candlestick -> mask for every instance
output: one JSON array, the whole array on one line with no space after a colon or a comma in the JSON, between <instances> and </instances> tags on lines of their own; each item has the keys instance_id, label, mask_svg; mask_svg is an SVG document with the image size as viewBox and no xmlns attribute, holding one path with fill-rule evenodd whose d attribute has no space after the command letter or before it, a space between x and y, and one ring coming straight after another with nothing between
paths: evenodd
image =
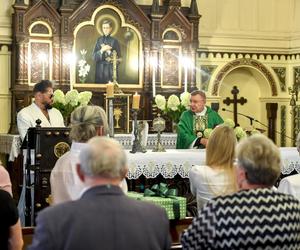
<instances>
[{"instance_id":1,"label":"candlestick","mask_svg":"<svg viewBox=\"0 0 300 250\"><path fill-rule=\"evenodd\" d=\"M133 109L132 112L134 124L133 126L134 134L134 139L132 147L132 151L131 149L130 153L142 152L145 153L146 151L141 145L140 140L138 138L138 126L137 117L139 109Z\"/></svg>"},{"instance_id":2,"label":"candlestick","mask_svg":"<svg viewBox=\"0 0 300 250\"><path fill-rule=\"evenodd\" d=\"M157 64L156 57L152 56L150 59L150 62L152 66L152 92L154 98L156 94L156 70Z\"/></svg>"},{"instance_id":3,"label":"candlestick","mask_svg":"<svg viewBox=\"0 0 300 250\"><path fill-rule=\"evenodd\" d=\"M114 122L113 105L113 97L107 97L108 101L108 115L109 131L109 135L112 139L114 136Z\"/></svg>"},{"instance_id":4,"label":"candlestick","mask_svg":"<svg viewBox=\"0 0 300 250\"><path fill-rule=\"evenodd\" d=\"M140 99L140 95L136 92L133 96L132 109L134 109L138 110L139 108Z\"/></svg>"},{"instance_id":5,"label":"candlestick","mask_svg":"<svg viewBox=\"0 0 300 250\"><path fill-rule=\"evenodd\" d=\"M113 98L114 96L114 84L112 82L108 82L110 83L106 84L106 88L107 98Z\"/></svg>"},{"instance_id":6,"label":"candlestick","mask_svg":"<svg viewBox=\"0 0 300 250\"><path fill-rule=\"evenodd\" d=\"M45 62L43 59L42 64L42 78L44 81L45 77Z\"/></svg>"}]
</instances>

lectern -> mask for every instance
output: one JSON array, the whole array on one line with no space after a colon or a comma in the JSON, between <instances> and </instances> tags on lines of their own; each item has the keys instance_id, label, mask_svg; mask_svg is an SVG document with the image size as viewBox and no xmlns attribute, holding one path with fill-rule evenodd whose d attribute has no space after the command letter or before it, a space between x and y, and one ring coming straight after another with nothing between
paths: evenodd
<instances>
[{"instance_id":1,"label":"lectern","mask_svg":"<svg viewBox=\"0 0 300 250\"><path fill-rule=\"evenodd\" d=\"M25 196L25 226L33 226L33 221L38 211L48 206L49 204L49 195L51 194L50 185L50 174L58 158L70 149L69 134L70 128L40 127L37 120L37 126L28 129L26 137L22 146L25 162L25 183L26 187Z\"/></svg>"}]
</instances>

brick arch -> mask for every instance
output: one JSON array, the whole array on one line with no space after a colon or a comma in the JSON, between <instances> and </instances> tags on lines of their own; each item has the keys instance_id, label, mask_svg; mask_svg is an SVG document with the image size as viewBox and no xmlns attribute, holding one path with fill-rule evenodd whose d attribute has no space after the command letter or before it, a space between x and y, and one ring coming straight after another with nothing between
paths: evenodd
<instances>
[{"instance_id":1,"label":"brick arch","mask_svg":"<svg viewBox=\"0 0 300 250\"><path fill-rule=\"evenodd\" d=\"M218 73L213 83L212 92L212 96L217 96L220 85L220 84L228 73L237 68L244 67L250 67L255 69L259 71L267 80L270 86L271 90L272 96L276 96L278 95L278 91L277 89L275 80L271 73L263 64L256 60L252 59L249 59L244 58L240 59L237 59L225 65Z\"/></svg>"}]
</instances>

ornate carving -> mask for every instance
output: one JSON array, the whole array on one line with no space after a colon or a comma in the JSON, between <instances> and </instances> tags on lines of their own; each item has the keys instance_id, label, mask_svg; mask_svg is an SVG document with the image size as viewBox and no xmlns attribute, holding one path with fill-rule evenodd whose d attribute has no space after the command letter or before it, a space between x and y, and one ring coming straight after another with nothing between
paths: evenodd
<instances>
[{"instance_id":1,"label":"ornate carving","mask_svg":"<svg viewBox=\"0 0 300 250\"><path fill-rule=\"evenodd\" d=\"M69 21L68 17L64 17L63 20L64 33L67 34L69 30Z\"/></svg>"},{"instance_id":2,"label":"ornate carving","mask_svg":"<svg viewBox=\"0 0 300 250\"><path fill-rule=\"evenodd\" d=\"M187 36L184 29L183 29L181 25L171 24L172 25L168 25L167 28L170 28L175 29L179 31L180 31L182 38L184 41L187 37Z\"/></svg>"},{"instance_id":3,"label":"ornate carving","mask_svg":"<svg viewBox=\"0 0 300 250\"><path fill-rule=\"evenodd\" d=\"M48 29L45 25L41 24L39 24L35 25L32 29L32 33L45 34L49 34L49 30Z\"/></svg>"},{"instance_id":4,"label":"ornate carving","mask_svg":"<svg viewBox=\"0 0 300 250\"><path fill-rule=\"evenodd\" d=\"M243 59L238 59L231 62L225 65L220 71L217 75L215 80L213 84L213 88L212 95L217 95L220 83L229 72L236 68L244 66L249 66L254 68L261 72L267 79L270 85L272 93L272 96L276 96L278 94L275 81L273 77L269 71L263 64L256 60L252 59L242 58Z\"/></svg>"},{"instance_id":5,"label":"ornate carving","mask_svg":"<svg viewBox=\"0 0 300 250\"><path fill-rule=\"evenodd\" d=\"M55 81L59 81L60 65L60 47L58 43L54 43L53 46L53 78Z\"/></svg>"},{"instance_id":6,"label":"ornate carving","mask_svg":"<svg viewBox=\"0 0 300 250\"><path fill-rule=\"evenodd\" d=\"M284 105L282 105L280 109L281 115L281 131L280 135L281 147L285 147L286 145L286 106Z\"/></svg>"},{"instance_id":7,"label":"ornate carving","mask_svg":"<svg viewBox=\"0 0 300 250\"><path fill-rule=\"evenodd\" d=\"M22 33L24 29L23 28L23 20L24 14L23 13L19 13L18 16L18 31Z\"/></svg>"},{"instance_id":8,"label":"ornate carving","mask_svg":"<svg viewBox=\"0 0 300 250\"><path fill-rule=\"evenodd\" d=\"M294 144L295 146L295 143L297 136L300 131L300 105L295 105L297 106L294 106L292 111L293 117L293 130L292 128L293 134L293 138Z\"/></svg>"},{"instance_id":9,"label":"ornate carving","mask_svg":"<svg viewBox=\"0 0 300 250\"><path fill-rule=\"evenodd\" d=\"M286 91L286 68L284 67L272 67L277 76L279 80L281 91Z\"/></svg>"},{"instance_id":10,"label":"ornate carving","mask_svg":"<svg viewBox=\"0 0 300 250\"><path fill-rule=\"evenodd\" d=\"M201 72L200 70L201 78L201 89L205 91L209 90L208 89L208 86L212 75L215 70L216 70L217 66L215 65L201 65Z\"/></svg>"},{"instance_id":11,"label":"ornate carving","mask_svg":"<svg viewBox=\"0 0 300 250\"><path fill-rule=\"evenodd\" d=\"M294 85L296 86L300 86L300 67L295 67L293 68L294 74Z\"/></svg>"},{"instance_id":12,"label":"ornate carving","mask_svg":"<svg viewBox=\"0 0 300 250\"><path fill-rule=\"evenodd\" d=\"M54 34L58 33L57 32L57 28L56 30L55 24L50 18L46 17L44 17L40 16L40 17L35 18L31 20L28 26L29 27L34 23L38 21L42 21L47 23L51 27L53 35Z\"/></svg>"}]
</instances>

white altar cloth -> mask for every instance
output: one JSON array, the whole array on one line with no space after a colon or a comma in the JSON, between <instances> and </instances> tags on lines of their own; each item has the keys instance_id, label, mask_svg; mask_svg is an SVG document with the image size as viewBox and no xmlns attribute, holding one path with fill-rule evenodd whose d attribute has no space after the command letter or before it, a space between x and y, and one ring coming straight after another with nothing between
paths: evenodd
<instances>
[{"instance_id":1,"label":"white altar cloth","mask_svg":"<svg viewBox=\"0 0 300 250\"><path fill-rule=\"evenodd\" d=\"M166 178L173 178L177 173L183 178L188 178L188 173L190 168L195 165L201 165L205 164L205 150L175 150L176 142L176 134L169 133L162 133L162 143L168 152L152 152L156 142L156 134L149 134L147 145L147 153L139 153L133 154L129 153L129 149L131 149L131 134L116 134L115 137L126 150L128 157L129 169L129 173L128 175L129 179L136 179L143 175L147 178L154 178L161 173ZM282 160L281 173L287 175L290 173L295 170L300 174L300 157L296 147L281 147L280 150ZM9 154L9 160L13 162L20 152L21 141L19 135L0 134L0 153Z\"/></svg>"},{"instance_id":2,"label":"white altar cloth","mask_svg":"<svg viewBox=\"0 0 300 250\"><path fill-rule=\"evenodd\" d=\"M174 178L175 175L178 174L183 178L189 178L188 174L190 169L195 165L205 165L205 149L199 149L175 150L170 149L165 152L156 152L148 151L145 153L140 153L132 154L127 151L129 172L128 177L130 179L136 179L143 175L147 178L154 178L161 174L165 178ZM280 152L282 161L281 170L282 174L290 174L294 169L300 174L300 157L296 147L281 147Z\"/></svg>"},{"instance_id":3,"label":"white altar cloth","mask_svg":"<svg viewBox=\"0 0 300 250\"><path fill-rule=\"evenodd\" d=\"M154 178L161 174L165 178L174 178L175 175L179 174L183 178L188 178L188 173L191 167L195 165L201 165L205 164L205 149L177 150L173 150L171 149L166 152L156 152L148 151L145 153L138 153L132 154L127 151L128 161L128 166L129 170L128 177L130 179L136 179L143 175L147 178Z\"/></svg>"}]
</instances>

